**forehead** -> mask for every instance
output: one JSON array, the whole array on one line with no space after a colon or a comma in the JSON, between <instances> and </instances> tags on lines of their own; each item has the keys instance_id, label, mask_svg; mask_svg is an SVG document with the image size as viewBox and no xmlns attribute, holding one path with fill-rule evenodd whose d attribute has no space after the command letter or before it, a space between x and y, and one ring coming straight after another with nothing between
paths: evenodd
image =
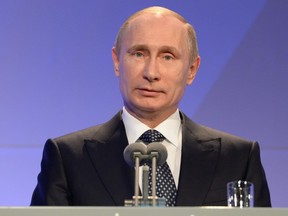
<instances>
[{"instance_id":1,"label":"forehead","mask_svg":"<svg viewBox=\"0 0 288 216\"><path fill-rule=\"evenodd\" d=\"M169 45L180 46L184 44L187 46L187 29L185 24L174 16L162 14L158 14L146 13L147 14L142 14L136 17L129 22L125 31L122 43L127 45L133 43L153 44L164 45Z\"/></svg>"}]
</instances>

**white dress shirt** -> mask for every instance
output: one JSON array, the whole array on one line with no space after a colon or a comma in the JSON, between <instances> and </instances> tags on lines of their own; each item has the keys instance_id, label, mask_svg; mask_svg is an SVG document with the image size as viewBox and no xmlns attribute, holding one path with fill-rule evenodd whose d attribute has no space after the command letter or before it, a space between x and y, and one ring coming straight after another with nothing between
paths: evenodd
<instances>
[{"instance_id":1,"label":"white dress shirt","mask_svg":"<svg viewBox=\"0 0 288 216\"><path fill-rule=\"evenodd\" d=\"M181 153L182 143L182 129L180 116L178 108L175 113L174 113L168 118L156 127L152 129L154 129L160 132L166 139L162 142L167 149L168 154L167 161L172 173L175 183L177 189L178 185L180 170ZM144 132L152 128L150 128L146 125L141 122L133 116L123 107L122 117L124 124L129 144L137 142L142 142L138 139ZM142 188L142 172L140 169L140 188Z\"/></svg>"}]
</instances>

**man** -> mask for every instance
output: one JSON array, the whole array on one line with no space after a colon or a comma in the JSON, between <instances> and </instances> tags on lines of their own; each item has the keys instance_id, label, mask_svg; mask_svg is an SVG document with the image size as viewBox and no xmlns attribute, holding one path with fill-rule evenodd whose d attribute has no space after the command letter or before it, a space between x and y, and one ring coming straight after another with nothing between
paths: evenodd
<instances>
[{"instance_id":1,"label":"man","mask_svg":"<svg viewBox=\"0 0 288 216\"><path fill-rule=\"evenodd\" d=\"M143 133L150 129L159 131L164 137L163 144L167 147L168 153L167 162L170 168L176 188L176 197L172 206L227 206L226 184L231 181L238 180L245 180L253 182L255 186L254 200L256 206L271 206L269 191L264 172L260 159L259 146L256 142L252 142L212 129L194 123L183 113L177 109L186 87L192 83L200 64L195 33L193 27L178 14L165 8L157 7L151 7L138 12L130 17L122 26L118 34L115 45L112 50L112 55L115 73L119 80L120 88L124 104L123 109L106 123L54 139L49 139L45 145L38 182L33 195L31 205L69 205L124 206L124 200L132 198L134 190L134 168L128 166L123 158L123 151L128 144L139 142Z\"/></svg>"}]
</instances>

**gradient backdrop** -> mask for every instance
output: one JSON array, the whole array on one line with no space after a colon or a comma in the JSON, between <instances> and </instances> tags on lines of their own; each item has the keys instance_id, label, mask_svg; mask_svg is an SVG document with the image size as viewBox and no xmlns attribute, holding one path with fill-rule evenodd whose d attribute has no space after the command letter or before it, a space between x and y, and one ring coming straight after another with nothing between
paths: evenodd
<instances>
[{"instance_id":1,"label":"gradient backdrop","mask_svg":"<svg viewBox=\"0 0 288 216\"><path fill-rule=\"evenodd\" d=\"M288 207L288 191L286 183L288 178L288 143L287 139L288 105L287 99L288 85L288 0L243 0L239 1L223 0L159 0L155 1L125 0L0 0L0 184L0 206L24 206L29 205L32 192L36 184L36 178L40 168L40 163L43 146L47 138L54 137L104 122L122 108L122 101L118 89L118 80L114 75L111 57L111 48L118 29L127 16L144 7L155 5L165 6L181 13L196 28L202 62L201 66L193 85L188 88L180 108L196 122L260 142L262 159L270 186L273 207Z\"/></svg>"}]
</instances>

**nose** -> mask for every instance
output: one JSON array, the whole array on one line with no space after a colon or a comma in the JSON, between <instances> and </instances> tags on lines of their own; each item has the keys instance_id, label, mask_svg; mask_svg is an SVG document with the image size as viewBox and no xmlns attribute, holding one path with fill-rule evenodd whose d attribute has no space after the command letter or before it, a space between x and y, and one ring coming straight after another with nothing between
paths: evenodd
<instances>
[{"instance_id":1,"label":"nose","mask_svg":"<svg viewBox=\"0 0 288 216\"><path fill-rule=\"evenodd\" d=\"M158 68L156 59L151 59L147 60L145 67L144 74L143 73L144 79L146 79L150 82L156 81L160 79L160 77L159 68Z\"/></svg>"}]
</instances>

